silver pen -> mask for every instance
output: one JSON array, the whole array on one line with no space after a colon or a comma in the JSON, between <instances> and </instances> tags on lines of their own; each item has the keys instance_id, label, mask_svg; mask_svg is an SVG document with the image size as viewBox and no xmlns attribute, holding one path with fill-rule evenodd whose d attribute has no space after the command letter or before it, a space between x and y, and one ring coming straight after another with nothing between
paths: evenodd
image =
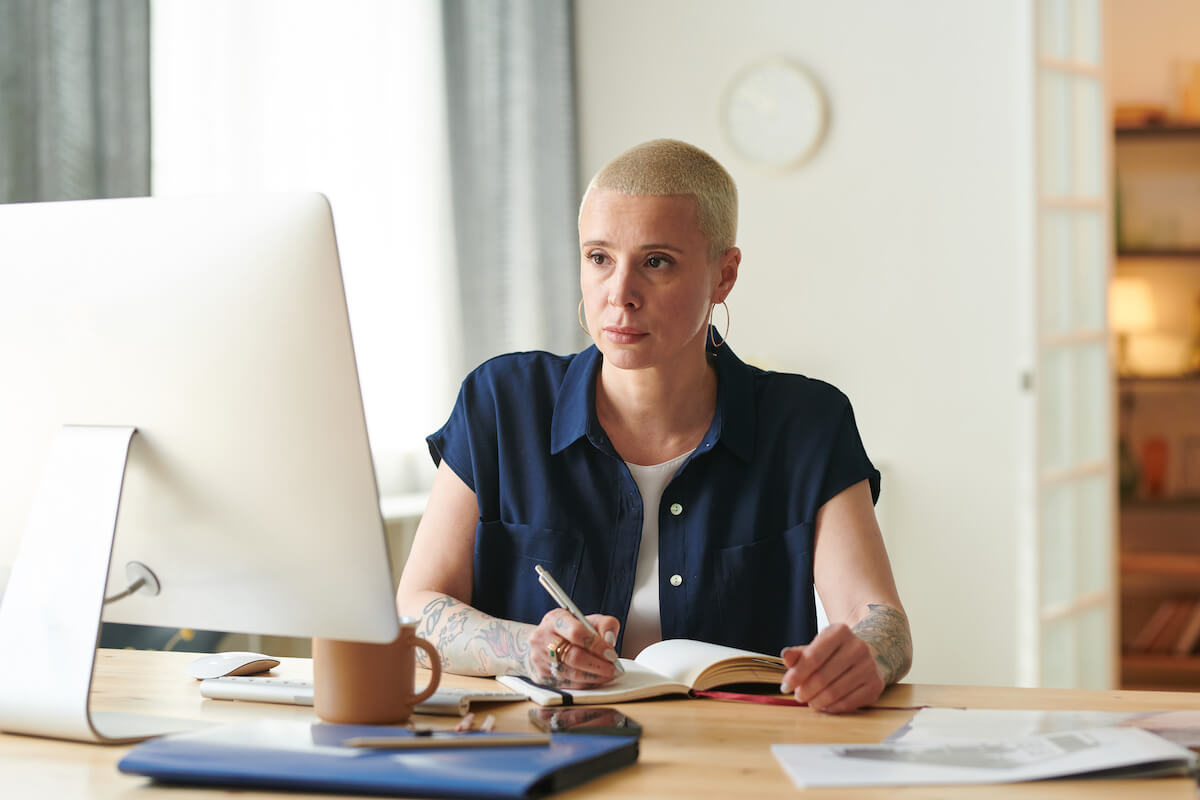
<instances>
[{"instance_id":1,"label":"silver pen","mask_svg":"<svg viewBox=\"0 0 1200 800\"><path fill-rule=\"evenodd\" d=\"M548 571L539 564L534 566L538 576L538 580L541 585L560 607L565 610L578 620L592 635L600 637L599 631L586 619L583 613L570 597L555 580ZM622 666L619 661L614 663L618 673L625 673Z\"/></svg>"}]
</instances>

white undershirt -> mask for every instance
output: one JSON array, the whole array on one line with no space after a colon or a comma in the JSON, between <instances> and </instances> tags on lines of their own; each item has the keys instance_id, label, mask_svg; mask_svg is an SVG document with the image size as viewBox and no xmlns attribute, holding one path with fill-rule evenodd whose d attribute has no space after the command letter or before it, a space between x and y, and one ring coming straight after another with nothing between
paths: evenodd
<instances>
[{"instance_id":1,"label":"white undershirt","mask_svg":"<svg viewBox=\"0 0 1200 800\"><path fill-rule=\"evenodd\" d=\"M659 508L662 495L677 469L691 453L686 453L664 463L648 467L625 462L638 487L643 503L643 524L631 602L625 625L621 651L622 657L633 658L647 646L662 639L659 598Z\"/></svg>"}]
</instances>

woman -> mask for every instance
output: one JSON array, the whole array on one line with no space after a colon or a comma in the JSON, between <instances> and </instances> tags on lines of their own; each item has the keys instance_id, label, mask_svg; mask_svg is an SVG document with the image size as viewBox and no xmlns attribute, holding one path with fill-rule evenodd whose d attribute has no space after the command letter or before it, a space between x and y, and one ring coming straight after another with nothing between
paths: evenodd
<instances>
[{"instance_id":1,"label":"woman","mask_svg":"<svg viewBox=\"0 0 1200 800\"><path fill-rule=\"evenodd\" d=\"M490 360L467 377L448 423L428 440L439 470L397 592L400 612L422 618L420 633L437 645L445 669L464 674L523 674L543 684L580 688L612 680L618 652L629 657L661 638L700 639L762 652L781 652L788 667L781 689L823 711L848 711L871 703L909 668L911 639L873 511L880 477L865 455L848 400L832 386L800 376L768 373L741 363L710 322L736 283L741 256L735 242L737 202L733 180L713 158L686 143L656 139L621 154L593 177L580 208L581 321L595 346L570 357L521 352ZM543 564L584 611L599 636L558 608L538 584L534 565ZM815 585L832 624L817 635L812 589Z\"/></svg>"}]
</instances>

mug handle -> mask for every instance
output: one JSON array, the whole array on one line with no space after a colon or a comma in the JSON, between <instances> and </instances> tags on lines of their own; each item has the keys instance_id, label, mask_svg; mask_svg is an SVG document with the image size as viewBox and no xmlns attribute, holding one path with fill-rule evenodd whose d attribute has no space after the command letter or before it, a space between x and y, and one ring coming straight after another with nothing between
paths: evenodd
<instances>
[{"instance_id":1,"label":"mug handle","mask_svg":"<svg viewBox=\"0 0 1200 800\"><path fill-rule=\"evenodd\" d=\"M441 659L433 645L423 638L413 638L413 645L424 649L429 657L432 674L424 690L411 699L412 704L418 704L429 698L436 690L440 681L441 673Z\"/></svg>"}]
</instances>

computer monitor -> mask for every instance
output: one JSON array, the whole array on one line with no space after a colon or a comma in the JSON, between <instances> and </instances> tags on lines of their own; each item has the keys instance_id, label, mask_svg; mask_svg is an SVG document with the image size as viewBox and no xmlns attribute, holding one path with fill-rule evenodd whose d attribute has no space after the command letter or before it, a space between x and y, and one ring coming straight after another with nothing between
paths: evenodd
<instances>
[{"instance_id":1,"label":"computer monitor","mask_svg":"<svg viewBox=\"0 0 1200 800\"><path fill-rule=\"evenodd\" d=\"M386 643L398 634L392 579L364 417L330 209L323 195L308 194L189 198L153 198L0 205L0 567L11 567L0 615L0 729L82 740L131 740L163 731L161 721L90 714L87 703L103 597L116 595L147 568L158 583L103 607L103 621Z\"/></svg>"}]
</instances>

